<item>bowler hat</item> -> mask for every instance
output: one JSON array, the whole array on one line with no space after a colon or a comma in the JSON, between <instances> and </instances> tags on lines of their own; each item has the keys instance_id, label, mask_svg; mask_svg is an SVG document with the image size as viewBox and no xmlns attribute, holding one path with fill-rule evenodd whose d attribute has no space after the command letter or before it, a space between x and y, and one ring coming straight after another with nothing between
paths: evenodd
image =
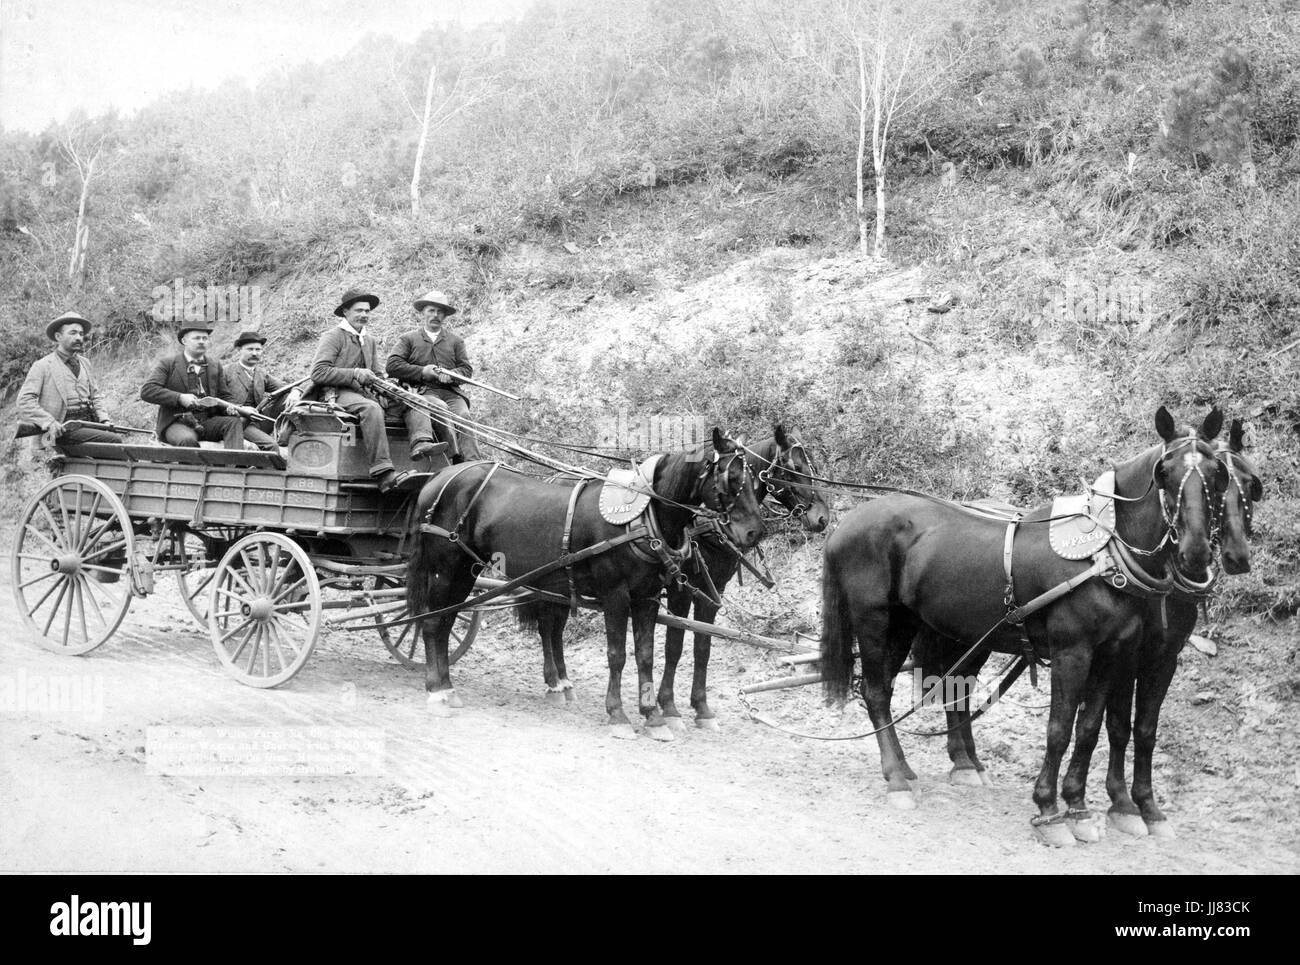
<instances>
[{"instance_id":1,"label":"bowler hat","mask_svg":"<svg viewBox=\"0 0 1300 965\"><path fill-rule=\"evenodd\" d=\"M341 301L334 311L335 316L343 317L346 309L355 303L363 300L368 302L369 308L373 311L380 302L378 297L358 289L349 289L342 297Z\"/></svg>"},{"instance_id":2,"label":"bowler hat","mask_svg":"<svg viewBox=\"0 0 1300 965\"><path fill-rule=\"evenodd\" d=\"M267 342L267 338L254 331L242 331L235 340L233 347L237 349L245 344L256 342L263 345Z\"/></svg>"},{"instance_id":3,"label":"bowler hat","mask_svg":"<svg viewBox=\"0 0 1300 965\"><path fill-rule=\"evenodd\" d=\"M205 322L186 323L180 327L177 332L177 341L181 341L188 332L199 331L209 334L213 333L213 328Z\"/></svg>"},{"instance_id":4,"label":"bowler hat","mask_svg":"<svg viewBox=\"0 0 1300 965\"><path fill-rule=\"evenodd\" d=\"M46 333L49 340L53 341L59 330L64 326L70 323L77 323L81 325L83 332L83 336L89 336L91 329L91 323L75 312L69 311L51 321L46 327Z\"/></svg>"},{"instance_id":5,"label":"bowler hat","mask_svg":"<svg viewBox=\"0 0 1300 965\"><path fill-rule=\"evenodd\" d=\"M427 305L434 305L443 308L448 316L456 313L457 309L449 304L447 297L443 292L437 290L433 290L428 292L413 303L414 307L417 312L422 310Z\"/></svg>"}]
</instances>

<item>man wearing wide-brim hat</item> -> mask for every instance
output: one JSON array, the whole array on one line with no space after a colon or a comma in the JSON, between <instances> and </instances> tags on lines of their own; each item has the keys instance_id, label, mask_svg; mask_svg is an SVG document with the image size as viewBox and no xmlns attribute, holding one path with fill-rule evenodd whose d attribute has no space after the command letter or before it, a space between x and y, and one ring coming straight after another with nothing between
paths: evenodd
<instances>
[{"instance_id":1,"label":"man wearing wide-brim hat","mask_svg":"<svg viewBox=\"0 0 1300 965\"><path fill-rule=\"evenodd\" d=\"M442 291L433 290L413 302L418 327L402 335L389 356L386 366L389 377L409 384L429 400L442 403L460 426L451 423L439 424L440 434L449 443L452 462L473 461L480 458L474 435L462 422L469 417L469 406L463 383L457 381L456 376L472 377L473 370L462 338L445 325L445 320L457 310Z\"/></svg>"},{"instance_id":2,"label":"man wearing wide-brim hat","mask_svg":"<svg viewBox=\"0 0 1300 965\"><path fill-rule=\"evenodd\" d=\"M370 314L380 303L377 296L358 289L351 289L344 294L333 314L342 320L322 336L313 360L309 376L316 387L331 387L337 391L336 403L359 419L361 439L371 476L378 481L381 491L387 491L398 483L398 474L391 458L384 422L384 408L377 399L366 392L367 387L385 374L379 365L379 350L375 339L367 330ZM436 451L429 416L405 407L403 414L409 436L411 458L418 460Z\"/></svg>"},{"instance_id":3,"label":"man wearing wide-brim hat","mask_svg":"<svg viewBox=\"0 0 1300 965\"><path fill-rule=\"evenodd\" d=\"M298 383L290 390L290 384L266 371L261 364L266 337L255 331L243 331L236 338L234 344L235 358L224 366L224 374L234 403L272 419L304 394L307 388ZM271 423L245 416L244 438L264 450L273 451L277 449L276 443L267 429ZM287 389L283 395L275 395Z\"/></svg>"},{"instance_id":4,"label":"man wearing wide-brim hat","mask_svg":"<svg viewBox=\"0 0 1300 965\"><path fill-rule=\"evenodd\" d=\"M68 312L51 321L46 327L47 338L54 343L54 351L33 363L19 392L18 403L20 419L37 425L42 431L42 439L54 439L60 445L94 442L122 443L122 436L107 430L66 424L72 422L105 422L90 366L82 355L92 324L76 312Z\"/></svg>"},{"instance_id":5,"label":"man wearing wide-brim hat","mask_svg":"<svg viewBox=\"0 0 1300 965\"><path fill-rule=\"evenodd\" d=\"M221 441L225 449L244 449L243 422L238 406L234 403L220 363L207 353L212 328L204 322L190 322L182 325L176 334L182 351L159 358L140 392L141 399L158 407L156 430L159 439L171 445L198 448L200 441Z\"/></svg>"}]
</instances>

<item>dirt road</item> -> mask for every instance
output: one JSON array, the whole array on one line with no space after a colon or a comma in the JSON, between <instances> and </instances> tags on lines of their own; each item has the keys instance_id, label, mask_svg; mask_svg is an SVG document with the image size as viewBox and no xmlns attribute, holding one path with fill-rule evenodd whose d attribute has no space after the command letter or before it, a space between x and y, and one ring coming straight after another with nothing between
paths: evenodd
<instances>
[{"instance_id":1,"label":"dirt road","mask_svg":"<svg viewBox=\"0 0 1300 965\"><path fill-rule=\"evenodd\" d=\"M558 706L542 698L539 650L498 613L454 671L466 707L447 720L426 713L421 676L395 664L372 633L327 633L301 674L277 691L254 691L224 676L205 634L188 618L171 588L134 604L119 634L90 656L68 659L38 649L17 619L7 569L0 583L0 683L7 681L9 700L0 710L0 866L5 870L864 873L931 872L1191 873L1295 872L1300 866L1293 840L1265 821L1230 821L1219 789L1183 788L1170 812L1182 835L1174 842L1128 839L1112 833L1097 844L1053 852L1031 840L1029 795L1042 741L1041 695L1023 687L1021 707L1008 703L978 733L994 782L993 788L952 788L941 741L905 740L920 779L920 808L904 813L886 805L873 740L826 743L790 738L748 720L735 695L740 684L779 674L769 656L741 645L716 645L712 665L714 705L724 724L717 734L689 729L671 743L613 740L603 727L604 647L589 616L574 623L569 666L578 699ZM303 774L167 776L149 772L149 728L204 728L296 740L310 727L344 728L371 750L371 773L343 776ZM865 716L854 706L843 714L823 709L812 688L760 697L764 709L799 727L844 732L864 729ZM81 686L82 699L58 708L34 698L52 680ZM1092 803L1103 805L1104 748L1093 765ZM625 675L625 699L633 699L634 674Z\"/></svg>"}]
</instances>

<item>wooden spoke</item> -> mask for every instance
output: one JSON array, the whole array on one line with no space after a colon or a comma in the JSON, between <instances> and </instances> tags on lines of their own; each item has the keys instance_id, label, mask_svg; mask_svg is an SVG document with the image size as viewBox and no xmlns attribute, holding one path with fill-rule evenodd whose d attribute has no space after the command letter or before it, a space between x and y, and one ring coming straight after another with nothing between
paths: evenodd
<instances>
[{"instance_id":1,"label":"wooden spoke","mask_svg":"<svg viewBox=\"0 0 1300 965\"><path fill-rule=\"evenodd\" d=\"M303 550L286 535L266 532L246 535L227 550L213 574L213 604L207 617L214 648L225 670L242 683L257 687L274 687L290 679L302 667L314 647L322 620L320 585L310 559ZM291 621L287 608L294 607Z\"/></svg>"}]
</instances>

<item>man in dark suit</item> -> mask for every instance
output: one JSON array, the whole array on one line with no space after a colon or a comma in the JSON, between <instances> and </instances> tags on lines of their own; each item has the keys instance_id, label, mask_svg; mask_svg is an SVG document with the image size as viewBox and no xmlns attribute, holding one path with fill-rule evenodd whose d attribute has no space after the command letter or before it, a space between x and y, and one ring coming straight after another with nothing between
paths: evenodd
<instances>
[{"instance_id":1,"label":"man in dark suit","mask_svg":"<svg viewBox=\"0 0 1300 965\"><path fill-rule=\"evenodd\" d=\"M367 459L370 475L378 482L381 493L389 491L401 481L391 458L384 422L384 411L380 403L365 392L374 380L385 376L378 363L378 344L366 328L370 314L379 304L378 296L355 289L346 292L333 314L342 320L326 331L319 342L310 372L314 385L324 393L333 392L338 405L359 419L360 441ZM413 461L424 458L436 449L429 417L423 412L405 407L403 414L411 443L410 454Z\"/></svg>"},{"instance_id":2,"label":"man in dark suit","mask_svg":"<svg viewBox=\"0 0 1300 965\"><path fill-rule=\"evenodd\" d=\"M211 329L203 323L191 323L181 327L177 335L183 351L158 360L149 378L141 388L140 399L158 406L156 430L159 439L173 446L197 447L200 441L221 441L226 449L244 449L243 422L240 409L233 401L221 367L216 360L208 358L207 351Z\"/></svg>"},{"instance_id":3,"label":"man in dark suit","mask_svg":"<svg viewBox=\"0 0 1300 965\"><path fill-rule=\"evenodd\" d=\"M226 383L231 393L231 402L269 417L273 414L267 410L274 402L265 405L268 395L288 388L289 384L264 370L260 365L266 338L254 331L243 331L236 339L234 345L236 358L225 366L224 373ZM274 451L278 448L268 429L272 424L246 415L243 432L245 440L253 442L262 450ZM274 408L281 409L286 400L282 399ZM295 390L290 390L288 394L292 395Z\"/></svg>"}]
</instances>

